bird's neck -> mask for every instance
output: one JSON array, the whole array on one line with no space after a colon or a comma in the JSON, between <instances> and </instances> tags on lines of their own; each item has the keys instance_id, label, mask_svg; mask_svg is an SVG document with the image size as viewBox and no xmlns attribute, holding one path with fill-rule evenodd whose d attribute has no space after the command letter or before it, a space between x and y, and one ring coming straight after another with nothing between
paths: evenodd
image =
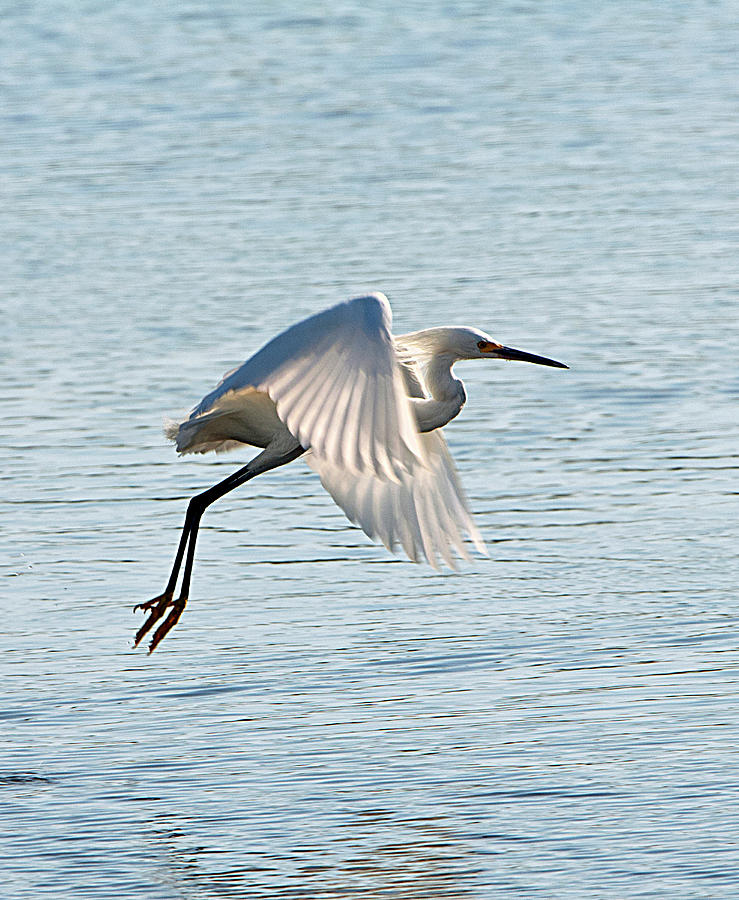
<instances>
[{"instance_id":1,"label":"bird's neck","mask_svg":"<svg viewBox=\"0 0 739 900\"><path fill-rule=\"evenodd\" d=\"M462 382L453 375L452 368L456 358L446 354L441 354L432 358L425 373L426 386L431 394L431 399L413 399L412 401L420 432L428 432L444 426L460 412L466 400L466 394Z\"/></svg>"}]
</instances>

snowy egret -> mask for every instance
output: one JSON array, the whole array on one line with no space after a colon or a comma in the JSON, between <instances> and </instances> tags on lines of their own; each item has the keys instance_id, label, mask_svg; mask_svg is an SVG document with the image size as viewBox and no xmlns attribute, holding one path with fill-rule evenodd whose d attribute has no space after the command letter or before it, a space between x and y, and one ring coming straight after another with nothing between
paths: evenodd
<instances>
[{"instance_id":1,"label":"snowy egret","mask_svg":"<svg viewBox=\"0 0 739 900\"><path fill-rule=\"evenodd\" d=\"M135 647L156 621L161 621L150 643L150 653L178 621L187 602L199 524L204 510L215 500L260 474L303 456L347 517L393 552L399 543L413 562L423 558L436 568L441 560L455 568L454 551L469 560L464 535L482 554L486 553L440 429L459 413L466 400L464 385L452 372L456 361L471 359L521 360L560 368L569 368L554 360L506 347L476 329L465 327L433 328L392 337L390 303L382 293L371 293L332 307L288 328L220 382L181 423L170 422L165 429L181 454L229 450L246 444L264 449L248 464L190 501L169 581L162 594L135 607L150 613L135 637ZM183 558L185 563L179 598L173 599Z\"/></svg>"}]
</instances>

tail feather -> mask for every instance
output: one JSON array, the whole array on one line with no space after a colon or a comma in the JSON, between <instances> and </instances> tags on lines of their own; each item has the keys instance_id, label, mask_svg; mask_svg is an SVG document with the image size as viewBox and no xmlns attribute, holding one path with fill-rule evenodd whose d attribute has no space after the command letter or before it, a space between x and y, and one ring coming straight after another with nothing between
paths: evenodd
<instances>
[{"instance_id":1,"label":"tail feather","mask_svg":"<svg viewBox=\"0 0 739 900\"><path fill-rule=\"evenodd\" d=\"M243 443L225 436L217 427L213 427L212 420L218 416L203 416L196 419L187 419L181 423L171 418L166 418L164 424L164 431L166 438L175 442L177 451L181 455L192 453L205 453L210 451L225 452L243 446Z\"/></svg>"},{"instance_id":2,"label":"tail feather","mask_svg":"<svg viewBox=\"0 0 739 900\"><path fill-rule=\"evenodd\" d=\"M165 436L168 440L177 441L180 426L180 422L170 417L165 417L163 428Z\"/></svg>"}]
</instances>

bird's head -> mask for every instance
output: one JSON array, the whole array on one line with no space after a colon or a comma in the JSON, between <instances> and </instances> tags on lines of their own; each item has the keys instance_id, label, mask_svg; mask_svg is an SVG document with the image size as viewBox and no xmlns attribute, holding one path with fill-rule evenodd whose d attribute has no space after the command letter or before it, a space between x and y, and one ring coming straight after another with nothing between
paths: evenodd
<instances>
[{"instance_id":1,"label":"bird's head","mask_svg":"<svg viewBox=\"0 0 739 900\"><path fill-rule=\"evenodd\" d=\"M502 345L483 332L469 327L453 326L433 328L398 336L397 341L398 348L401 353L407 352L422 365L427 365L434 359L443 359L451 366L457 361L471 359L490 359L517 360L566 369L567 365L552 359L521 351Z\"/></svg>"},{"instance_id":2,"label":"bird's head","mask_svg":"<svg viewBox=\"0 0 739 900\"><path fill-rule=\"evenodd\" d=\"M495 341L488 335L476 329L463 327L448 329L449 345L449 351L459 359L490 359L517 360L561 368L569 368L567 365L552 359L511 348Z\"/></svg>"}]
</instances>

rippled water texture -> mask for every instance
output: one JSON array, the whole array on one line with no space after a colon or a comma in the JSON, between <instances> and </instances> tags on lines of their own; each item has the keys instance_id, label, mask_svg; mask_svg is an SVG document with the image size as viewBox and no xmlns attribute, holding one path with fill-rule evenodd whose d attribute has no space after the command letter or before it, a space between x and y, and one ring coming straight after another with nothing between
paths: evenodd
<instances>
[{"instance_id":1,"label":"rippled water texture","mask_svg":"<svg viewBox=\"0 0 739 900\"><path fill-rule=\"evenodd\" d=\"M2 895L9 898L520 898L735 898L739 860L736 543L738 447L737 168L737 19L735 3L205 3L93 2L9 5L2 18L2 205L3 388L0 412L5 643L0 768ZM243 464L250 454L179 460L161 436L162 417L186 411L230 368L295 319L370 287L389 293L398 331L458 321L480 327L507 344L565 360L571 372L514 364L461 364L470 403L446 433L492 557L448 575L392 558L346 522L302 462L259 479L213 508L205 518L190 604L179 626L152 657L131 650L135 605L163 589L188 497Z\"/></svg>"}]
</instances>

